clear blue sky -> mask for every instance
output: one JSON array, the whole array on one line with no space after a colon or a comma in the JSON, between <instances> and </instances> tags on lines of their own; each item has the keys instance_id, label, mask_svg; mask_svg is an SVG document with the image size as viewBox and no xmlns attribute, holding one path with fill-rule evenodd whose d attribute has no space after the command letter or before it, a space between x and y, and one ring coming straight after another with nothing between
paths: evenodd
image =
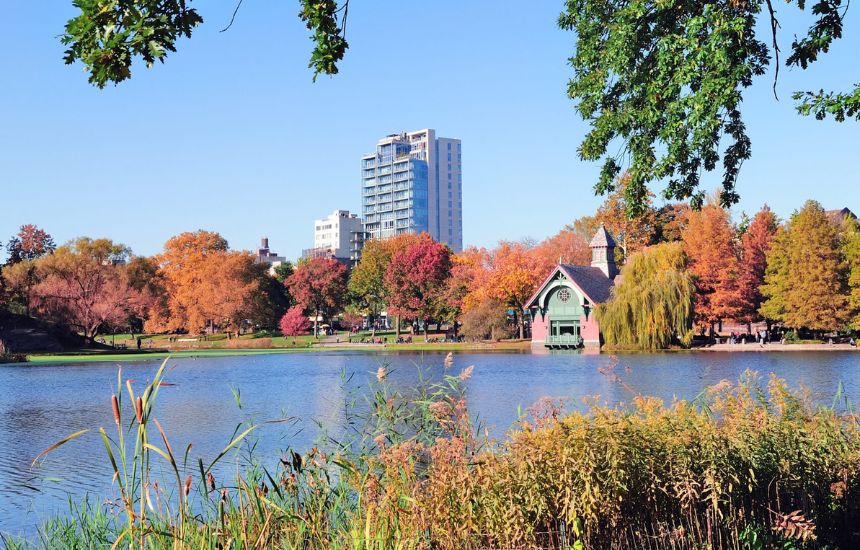
<instances>
[{"instance_id":1,"label":"clear blue sky","mask_svg":"<svg viewBox=\"0 0 860 550\"><path fill-rule=\"evenodd\" d=\"M207 22L166 63L151 70L136 65L133 80L101 91L89 85L80 66L64 66L58 36L72 11L71 0L6 1L0 24L0 204L0 237L5 243L22 223L44 226L60 243L77 236L109 237L129 245L138 255L158 252L166 238L183 231L203 228L221 232L234 248L255 249L260 236L268 235L273 249L292 258L311 245L313 219L336 209L359 209L359 159L382 135L433 126L440 135L463 139L464 233L466 244L491 245L500 239L545 238L578 216L592 213L600 201L591 192L598 166L578 161L575 149L586 131L565 94L574 36L555 28L562 1L495 2L355 0L350 7L348 37L351 47L338 75L313 82L306 66L312 44L296 15L299 2L246 0L231 30L218 33L230 18L232 1L195 2ZM860 123L820 122L795 116L789 94L794 90L819 87L845 89L860 79L860 12L849 11L845 39L808 72L782 69L777 103L770 92L770 73L747 92L744 112L753 145L753 158L743 166L739 184L742 202L735 210L755 211L766 201L782 217L811 197L829 208L848 206L860 212L860 179L857 175ZM779 4L786 44L802 19L794 14L796 7Z\"/></svg>"}]
</instances>

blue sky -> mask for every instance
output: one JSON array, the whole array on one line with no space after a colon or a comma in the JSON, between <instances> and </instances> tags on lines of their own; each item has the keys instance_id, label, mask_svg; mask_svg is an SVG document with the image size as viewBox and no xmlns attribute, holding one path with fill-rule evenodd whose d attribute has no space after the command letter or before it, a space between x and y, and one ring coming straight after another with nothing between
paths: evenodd
<instances>
[{"instance_id":1,"label":"blue sky","mask_svg":"<svg viewBox=\"0 0 860 550\"><path fill-rule=\"evenodd\" d=\"M274 250L293 258L311 244L313 219L337 209L359 209L359 159L382 135L433 126L439 135L463 139L464 237L467 244L491 245L500 239L545 238L578 216L592 213L600 201L591 191L599 166L577 160L576 149L586 130L565 93L574 36L555 27L562 1L496 2L355 0L350 7L347 37L351 45L339 75L312 83L307 63L312 43L297 16L298 2L245 1L231 30L219 34L232 12L232 1L195 2L207 22L166 61L152 70L136 65L133 80L101 91L89 85L80 66L64 66L59 39L65 20L74 14L70 0L10 0L0 21L0 203L0 237L4 242L24 223L40 224L60 243L80 235L114 238L141 254L157 253L166 239L182 231L204 228L221 232L235 249L255 249L260 236L267 235ZM848 37L808 71L782 69L776 102L770 88L772 72L747 91L743 110L753 144L753 158L743 166L738 186L743 201L733 210L753 212L766 202L783 217L812 197L828 208L848 206L860 212L860 182L856 165L860 123L820 122L795 115L790 95L793 90L824 87L844 90L860 79L860 13L850 11L845 30ZM787 45L794 30L805 27L794 6L780 5L781 36ZM716 187L717 177L710 177L706 186Z\"/></svg>"}]
</instances>

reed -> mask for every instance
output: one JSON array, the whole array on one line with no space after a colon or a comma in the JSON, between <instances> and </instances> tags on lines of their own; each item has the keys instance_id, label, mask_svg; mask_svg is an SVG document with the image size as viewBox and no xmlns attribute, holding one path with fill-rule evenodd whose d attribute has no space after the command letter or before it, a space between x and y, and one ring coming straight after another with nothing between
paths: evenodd
<instances>
[{"instance_id":1,"label":"reed","mask_svg":"<svg viewBox=\"0 0 860 550\"><path fill-rule=\"evenodd\" d=\"M245 470L231 479L215 479L212 467L252 433L256 425L244 427L208 466L199 460L196 473L183 479L189 449L178 457L154 414L166 362L140 397L126 384L125 398L141 404L133 419L119 418L116 436L99 429L122 501L119 507L98 506L86 501L72 505L72 512L43 526L39 542L6 542L12 548L33 546L73 548L561 548L852 548L860 544L860 499L858 492L860 441L857 418L840 391L829 408L815 405L774 376L764 382L748 371L736 384L725 381L703 392L696 400L667 403L639 395L626 407L606 407L592 402L586 411L563 414L561 402L544 400L524 414L503 443L492 443L469 418L466 383L472 367L456 371L449 357L442 380L424 380L409 390L394 390L384 366L371 379L372 391L365 406L349 405L350 436L304 452L288 451L272 472L250 459ZM175 489L162 488L150 471L156 458L168 464L175 477ZM116 411L122 411L122 379L119 373ZM84 433L80 431L45 452L50 452Z\"/></svg>"}]
</instances>

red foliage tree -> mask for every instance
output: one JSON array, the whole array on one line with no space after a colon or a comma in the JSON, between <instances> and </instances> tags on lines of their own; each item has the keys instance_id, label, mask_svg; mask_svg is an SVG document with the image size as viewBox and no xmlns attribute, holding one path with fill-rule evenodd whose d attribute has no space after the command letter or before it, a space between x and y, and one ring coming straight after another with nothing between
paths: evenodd
<instances>
[{"instance_id":1,"label":"red foliage tree","mask_svg":"<svg viewBox=\"0 0 860 550\"><path fill-rule=\"evenodd\" d=\"M311 326L310 322L300 306L296 306L289 309L281 318L279 324L280 329L284 336L297 336L307 334Z\"/></svg>"},{"instance_id":2,"label":"red foliage tree","mask_svg":"<svg viewBox=\"0 0 860 550\"><path fill-rule=\"evenodd\" d=\"M314 334L318 335L318 322L320 317L329 318L343 304L347 289L347 269L343 264L334 259L322 258L315 258L300 264L293 274L284 281L297 305L314 315Z\"/></svg>"},{"instance_id":3,"label":"red foliage tree","mask_svg":"<svg viewBox=\"0 0 860 550\"><path fill-rule=\"evenodd\" d=\"M53 252L56 247L50 234L43 230L32 224L27 224L20 227L19 231L9 242L7 246L7 251L9 255L8 263L13 264L24 261L31 261Z\"/></svg>"},{"instance_id":4,"label":"red foliage tree","mask_svg":"<svg viewBox=\"0 0 860 550\"><path fill-rule=\"evenodd\" d=\"M410 318L423 320L425 337L427 333L427 326L430 320L439 316L444 309L444 293L451 270L451 250L446 246L436 242L427 234L422 234L417 242L393 254L385 276L385 282L389 297L389 312Z\"/></svg>"},{"instance_id":5,"label":"red foliage tree","mask_svg":"<svg viewBox=\"0 0 860 550\"><path fill-rule=\"evenodd\" d=\"M128 249L109 240L81 238L72 244L61 247L52 254L37 261L38 268L44 275L35 288L35 304L37 312L43 317L76 330L91 340L106 328L126 328L131 316L140 312L134 310L139 292L130 286L124 266L117 264L127 256Z\"/></svg>"},{"instance_id":6,"label":"red foliage tree","mask_svg":"<svg viewBox=\"0 0 860 550\"><path fill-rule=\"evenodd\" d=\"M751 330L749 325L762 319L759 310L764 299L761 292L767 266L767 254L771 247L778 226L775 214L765 205L755 216L741 239L741 258L738 281L739 305L739 312L738 320L748 323L748 331Z\"/></svg>"}]
</instances>

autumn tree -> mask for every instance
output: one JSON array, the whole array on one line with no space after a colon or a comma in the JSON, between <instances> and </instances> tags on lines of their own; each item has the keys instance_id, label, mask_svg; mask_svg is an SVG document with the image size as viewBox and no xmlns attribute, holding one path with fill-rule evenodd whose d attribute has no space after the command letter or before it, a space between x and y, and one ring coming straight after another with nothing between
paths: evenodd
<instances>
[{"instance_id":1,"label":"autumn tree","mask_svg":"<svg viewBox=\"0 0 860 550\"><path fill-rule=\"evenodd\" d=\"M778 231L768 252L764 286L760 289L765 299L759 312L766 318L782 322L784 326L796 329L806 329L816 332L836 330L842 328L848 317L848 298L836 227L829 220L820 204L814 201L807 201L801 210L791 217L784 230Z\"/></svg>"},{"instance_id":2,"label":"autumn tree","mask_svg":"<svg viewBox=\"0 0 860 550\"><path fill-rule=\"evenodd\" d=\"M357 266L351 272L348 285L349 292L356 299L358 307L367 314L372 328L372 334L376 334L374 321L385 308L387 304L387 290L385 282L385 276L393 254L404 249L420 240L420 235L405 233L385 240L373 239L366 242L361 253L361 258ZM397 327L399 331L399 321Z\"/></svg>"},{"instance_id":3,"label":"autumn tree","mask_svg":"<svg viewBox=\"0 0 860 550\"><path fill-rule=\"evenodd\" d=\"M657 227L657 214L652 205L653 194L649 192L639 199L643 205L635 214L631 215L630 199L627 195L627 190L630 185L631 179L629 174L625 173L617 179L613 193L609 193L603 203L598 209L595 217L598 227L602 224L614 237L622 256L621 260L653 243Z\"/></svg>"},{"instance_id":4,"label":"autumn tree","mask_svg":"<svg viewBox=\"0 0 860 550\"><path fill-rule=\"evenodd\" d=\"M739 291L738 287L739 265L735 242L735 232L730 220L729 213L716 203L710 203L697 212L692 212L688 218L688 223L682 233L684 250L689 260L689 269L696 286L696 319L703 332L706 326L713 332L715 324L725 319L735 319L740 313Z\"/></svg>"},{"instance_id":5,"label":"autumn tree","mask_svg":"<svg viewBox=\"0 0 860 550\"><path fill-rule=\"evenodd\" d=\"M39 276L36 265L36 260L54 251L56 247L52 237L45 231L32 224L27 224L20 227L19 232L11 238L7 245L8 259L3 281L11 299L17 302L23 309L24 314L29 316L33 289L39 280Z\"/></svg>"},{"instance_id":6,"label":"autumn tree","mask_svg":"<svg viewBox=\"0 0 860 550\"><path fill-rule=\"evenodd\" d=\"M366 242L362 250L361 259L350 275L348 286L349 292L357 299L359 307L366 312L373 334L375 335L375 321L386 306L386 292L384 277L391 259L391 253L390 246L386 246L385 241L374 239Z\"/></svg>"},{"instance_id":7,"label":"autumn tree","mask_svg":"<svg viewBox=\"0 0 860 550\"><path fill-rule=\"evenodd\" d=\"M603 337L609 346L634 347L647 350L668 348L675 341L688 345L692 338L692 325L694 318L694 298L696 289L688 269L686 256L681 243L664 243L650 247L631 256L616 282L609 301L598 306L596 312Z\"/></svg>"},{"instance_id":8,"label":"autumn tree","mask_svg":"<svg viewBox=\"0 0 860 550\"><path fill-rule=\"evenodd\" d=\"M453 324L455 335L458 335L461 318L464 312L468 311L472 304L469 301L471 293L478 283L485 280L489 254L484 248L468 247L463 251L451 256L451 273L446 283L441 300L442 306L441 318ZM504 307L500 305L500 310L504 313Z\"/></svg>"},{"instance_id":9,"label":"autumn tree","mask_svg":"<svg viewBox=\"0 0 860 550\"><path fill-rule=\"evenodd\" d=\"M133 315L142 313L134 308L140 303L135 289L131 287L123 264L129 253L127 248L108 239L79 238L72 243L59 247L50 255L37 260L37 268L40 273L40 280L34 289L34 308L40 317L71 328L91 340L108 328L114 329L127 327L129 320Z\"/></svg>"},{"instance_id":10,"label":"autumn tree","mask_svg":"<svg viewBox=\"0 0 860 550\"><path fill-rule=\"evenodd\" d=\"M165 243L163 252L156 257L163 275L168 297L168 316L162 326L152 329L198 333L208 328L222 327L241 331L243 321L271 317L271 311L258 311L260 290L266 276L264 267L255 263L254 257L249 253L229 250L227 241L217 233L201 230L194 232L186 232L171 238Z\"/></svg>"},{"instance_id":11,"label":"autumn tree","mask_svg":"<svg viewBox=\"0 0 860 550\"><path fill-rule=\"evenodd\" d=\"M326 258L313 258L298 265L294 272L286 281L289 290L297 305L313 315L313 329L315 337L319 335L319 318L329 319L343 305L347 290L347 268L341 263L334 259Z\"/></svg>"},{"instance_id":12,"label":"autumn tree","mask_svg":"<svg viewBox=\"0 0 860 550\"><path fill-rule=\"evenodd\" d=\"M536 288L548 274L546 266L538 255L522 243L501 242L497 248L490 253L485 279L479 282L475 290L474 301L478 302L488 299L492 299L512 309L516 318L519 338L524 338L524 323L523 312L526 300L532 295Z\"/></svg>"},{"instance_id":13,"label":"autumn tree","mask_svg":"<svg viewBox=\"0 0 860 550\"><path fill-rule=\"evenodd\" d=\"M10 265L26 261L32 261L51 253L57 248L50 234L34 225L27 224L20 227L19 232L11 238L7 245L7 251L9 256L7 262Z\"/></svg>"},{"instance_id":14,"label":"autumn tree","mask_svg":"<svg viewBox=\"0 0 860 550\"><path fill-rule=\"evenodd\" d=\"M761 288L764 284L765 274L767 266L767 254L770 248L778 227L777 218L766 204L752 219L741 237L741 249L738 280L737 284L739 302L737 320L747 323L747 331L751 333L751 323L762 320L760 309L764 299L761 293Z\"/></svg>"},{"instance_id":15,"label":"autumn tree","mask_svg":"<svg viewBox=\"0 0 860 550\"><path fill-rule=\"evenodd\" d=\"M577 265L590 265L592 254L589 244L591 236L586 240L575 232L568 229L562 229L559 233L542 241L535 247L534 252L540 259L544 266L544 270L548 272L553 267L561 263Z\"/></svg>"},{"instance_id":16,"label":"autumn tree","mask_svg":"<svg viewBox=\"0 0 860 550\"><path fill-rule=\"evenodd\" d=\"M284 336L297 336L307 334L311 326L310 322L304 312L302 306L294 306L289 309L281 318L279 322L279 328Z\"/></svg>"},{"instance_id":17,"label":"autumn tree","mask_svg":"<svg viewBox=\"0 0 860 550\"><path fill-rule=\"evenodd\" d=\"M581 216L565 226L563 230L571 231L585 242L589 243L600 227L602 223L594 216Z\"/></svg>"},{"instance_id":18,"label":"autumn tree","mask_svg":"<svg viewBox=\"0 0 860 550\"><path fill-rule=\"evenodd\" d=\"M389 311L395 314L423 321L425 338L430 320L439 317L444 303L444 292L451 270L451 251L446 245L435 242L428 234L422 233L417 241L405 248L393 253L384 279L388 297Z\"/></svg>"},{"instance_id":19,"label":"autumn tree","mask_svg":"<svg viewBox=\"0 0 860 550\"><path fill-rule=\"evenodd\" d=\"M462 332L464 336L473 340L483 340L487 339L496 340L503 332L507 326L507 316L504 305L491 298L487 298L474 305L462 317Z\"/></svg>"},{"instance_id":20,"label":"autumn tree","mask_svg":"<svg viewBox=\"0 0 860 550\"><path fill-rule=\"evenodd\" d=\"M35 260L24 260L10 265L6 265L2 271L3 282L9 302L9 307L28 316L31 314L31 307L33 300L33 292L40 279L40 274Z\"/></svg>"},{"instance_id":21,"label":"autumn tree","mask_svg":"<svg viewBox=\"0 0 860 550\"><path fill-rule=\"evenodd\" d=\"M842 236L841 247L847 270L847 282L849 290L849 304L850 316L849 320L851 328L856 331L860 330L860 224L855 219L845 222Z\"/></svg>"},{"instance_id":22,"label":"autumn tree","mask_svg":"<svg viewBox=\"0 0 860 550\"><path fill-rule=\"evenodd\" d=\"M168 315L168 297L163 276L155 259L150 257L134 256L128 262L125 268L128 283L135 292L135 297L138 301L133 310L140 313L131 319L131 327L132 333L145 331L147 324L158 326Z\"/></svg>"}]
</instances>

